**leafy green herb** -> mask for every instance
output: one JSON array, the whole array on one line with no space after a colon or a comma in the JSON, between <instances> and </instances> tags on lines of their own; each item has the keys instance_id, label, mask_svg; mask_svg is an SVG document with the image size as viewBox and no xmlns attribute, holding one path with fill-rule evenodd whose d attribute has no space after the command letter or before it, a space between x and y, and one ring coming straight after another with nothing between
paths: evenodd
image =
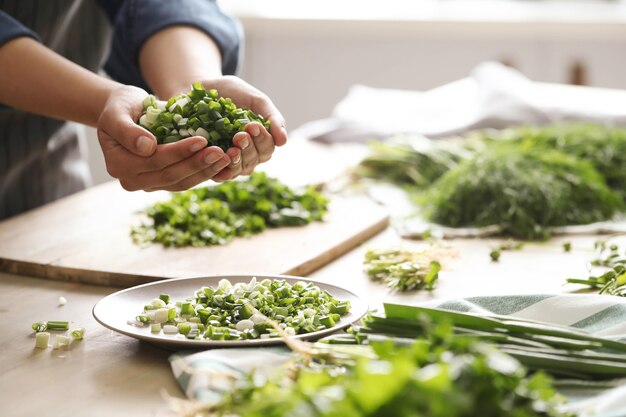
<instances>
[{"instance_id":1,"label":"leafy green herb","mask_svg":"<svg viewBox=\"0 0 626 417\"><path fill-rule=\"evenodd\" d=\"M464 143L441 141L395 139L372 145L372 152L355 171L362 176L393 182L417 197L416 201L425 208L426 217L434 222L453 227L500 225L501 234L523 239L548 239L550 228L572 224L581 224L611 219L614 214L624 210L626 191L626 129L596 125L564 124L538 127L521 127L499 131L482 131L471 133L464 138Z\"/></svg>"},{"instance_id":2,"label":"leafy green herb","mask_svg":"<svg viewBox=\"0 0 626 417\"><path fill-rule=\"evenodd\" d=\"M310 282L299 281L292 285L284 280L275 280L265 279L259 283L254 277L249 283L237 283L233 285L226 278L220 281L217 288L205 287L196 290L194 294L186 299L176 302L163 300L163 295L144 306L144 311L129 323L138 326L161 324L164 333L185 335L188 339L203 340L241 340L277 337L281 336L268 320L278 324L286 334L290 336L315 332L333 327L350 309L349 301L339 301L329 293ZM160 333L161 327L150 327L153 333Z\"/></svg>"},{"instance_id":3,"label":"leafy green herb","mask_svg":"<svg viewBox=\"0 0 626 417\"><path fill-rule=\"evenodd\" d=\"M447 226L458 227L499 225L504 234L523 239L548 239L550 227L577 224L585 224L612 218L617 212L623 209L623 202L619 195L608 188L600 174L587 163L556 151L530 151L517 146L506 145L495 147L464 162L438 179L421 199L426 217L432 221Z\"/></svg>"},{"instance_id":4,"label":"leafy green herb","mask_svg":"<svg viewBox=\"0 0 626 417\"><path fill-rule=\"evenodd\" d=\"M564 242L562 246L563 246L564 253L565 252L571 252L572 247L572 243L570 242Z\"/></svg>"},{"instance_id":5,"label":"leafy green herb","mask_svg":"<svg viewBox=\"0 0 626 417\"><path fill-rule=\"evenodd\" d=\"M548 417L567 416L556 408L562 400L552 387L550 378L541 372L526 378L526 370L513 358L468 337L455 335L448 323L430 326L425 339L409 341L405 347L373 340L369 346L313 345L313 358L323 357L322 363L312 363L305 357L300 366L280 368L274 375L255 373L236 383L220 402L210 404L204 403L204 415L224 415L246 417L411 417L415 416L452 417L488 416L493 417ZM330 356L336 359L330 363L325 360Z\"/></svg>"},{"instance_id":6,"label":"leafy green herb","mask_svg":"<svg viewBox=\"0 0 626 417\"><path fill-rule=\"evenodd\" d=\"M253 173L246 181L233 181L210 187L195 188L181 193L175 193L170 200L157 203L145 211L151 222L132 228L131 235L134 242L140 244L156 242L168 246L194 246L198 247L225 244L233 238L257 234L269 227L300 226L315 221L320 221L327 210L328 200L311 186L301 191L291 189L276 179L269 178L263 173Z\"/></svg>"},{"instance_id":7,"label":"leafy green herb","mask_svg":"<svg viewBox=\"0 0 626 417\"><path fill-rule=\"evenodd\" d=\"M556 149L571 156L590 162L606 180L608 186L620 193L622 198L626 199L626 159L626 129L589 124L559 124L555 125L536 127L520 127L503 131L495 136L496 138L505 139L520 143L525 147L539 149Z\"/></svg>"},{"instance_id":8,"label":"leafy green herb","mask_svg":"<svg viewBox=\"0 0 626 417\"><path fill-rule=\"evenodd\" d=\"M370 249L365 253L364 262L364 267L365 271L370 278L376 281L381 281L391 288L395 289L402 292L406 291L422 289L431 290L435 287L441 267L439 262L431 259L425 252L419 252L402 249Z\"/></svg>"},{"instance_id":9,"label":"leafy green herb","mask_svg":"<svg viewBox=\"0 0 626 417\"><path fill-rule=\"evenodd\" d=\"M501 252L499 249L495 249L490 252L490 257L493 262L499 262L500 256L501 256Z\"/></svg>"},{"instance_id":10,"label":"leafy green herb","mask_svg":"<svg viewBox=\"0 0 626 417\"><path fill-rule=\"evenodd\" d=\"M218 146L225 151L232 146L232 139L237 132L244 131L247 124L254 121L261 123L265 128L269 130L269 121L249 110L237 107L230 98L219 97L218 91L214 89L206 90L201 83L194 83L189 93L173 97L166 102L156 100L154 96L148 96L144 101L144 111L139 120L139 124L154 134L159 144L175 142L184 138L194 136L201 136L208 140L208 146Z\"/></svg>"},{"instance_id":11,"label":"leafy green herb","mask_svg":"<svg viewBox=\"0 0 626 417\"><path fill-rule=\"evenodd\" d=\"M398 137L386 142L370 142L371 153L360 163L355 172L359 176L384 180L411 188L424 188L428 186L446 172L455 167L462 160L471 156L471 152L456 143L436 142L423 138Z\"/></svg>"}]
</instances>

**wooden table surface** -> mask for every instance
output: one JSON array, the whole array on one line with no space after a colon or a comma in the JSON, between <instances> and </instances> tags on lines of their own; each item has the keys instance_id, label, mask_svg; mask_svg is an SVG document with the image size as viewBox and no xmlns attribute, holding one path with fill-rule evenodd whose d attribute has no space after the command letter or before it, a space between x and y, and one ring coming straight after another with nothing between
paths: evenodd
<instances>
[{"instance_id":1,"label":"wooden table surface","mask_svg":"<svg viewBox=\"0 0 626 417\"><path fill-rule=\"evenodd\" d=\"M116 333L99 325L92 316L91 311L95 303L102 297L118 290L118 288L46 280L0 273L0 417L125 416L141 417L169 415L162 391L178 397L182 396L169 367L168 357L172 352ZM584 236L556 239L546 243L527 244L521 251L503 252L500 263L490 262L489 252L497 240L457 240L444 242L447 252L457 255L445 260L438 288L432 292L394 294L380 284L371 282L363 273L361 265L364 251L369 247L386 247L400 244L413 248L426 248L427 242L401 241L393 229L389 228L364 244L309 276L314 279L347 287L366 298L372 307L380 306L382 301L414 302L437 298L503 294L556 293L577 289L562 285L566 277L587 277L586 265L592 255L594 236ZM35 349L31 323L41 320L68 320L86 329L85 340L73 343L69 350ZM572 253L564 253L561 244L566 240L573 242ZM57 305L59 296L67 298L67 304L61 307Z\"/></svg>"},{"instance_id":2,"label":"wooden table surface","mask_svg":"<svg viewBox=\"0 0 626 417\"><path fill-rule=\"evenodd\" d=\"M0 390L3 399L0 403L0 415L13 417L42 415L51 416L101 416L126 415L136 417L169 415L162 392L177 396L183 396L172 375L167 358L171 352L116 333L99 325L91 315L92 306L102 297L119 289L54 281L0 273ZM366 297L372 307L379 306L383 300L413 302L434 298L479 295L537 293L555 293L576 289L562 286L564 278L570 276L586 276L585 265L592 255L591 246L596 237L588 236L568 238L575 245L572 253L564 253L561 244L562 239L540 244L529 244L518 252L503 252L500 263L491 263L488 253L495 240L458 240L445 243L458 255L445 262L445 269L440 275L440 286L431 293L394 294L379 284L371 282L361 271L362 256L366 248L401 244L414 248L425 248L425 242L402 242L391 228L381 234L310 276L315 279L344 286ZM69 320L86 329L85 340L73 343L70 350L35 349L30 325L34 322L48 319ZM57 305L59 295L67 298L67 304L61 307Z\"/></svg>"}]
</instances>

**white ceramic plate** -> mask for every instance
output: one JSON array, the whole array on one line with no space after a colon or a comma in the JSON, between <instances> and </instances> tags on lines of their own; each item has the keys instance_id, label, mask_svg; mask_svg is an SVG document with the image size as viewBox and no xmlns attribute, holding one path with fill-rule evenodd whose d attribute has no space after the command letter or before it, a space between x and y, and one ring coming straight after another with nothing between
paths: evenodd
<instances>
[{"instance_id":1,"label":"white ceramic plate","mask_svg":"<svg viewBox=\"0 0 626 417\"><path fill-rule=\"evenodd\" d=\"M177 338L176 335L152 334L149 327L138 327L128 324L128 320L132 319L142 312L143 306L163 293L169 294L173 301L182 300L194 294L194 291L204 286L216 287L221 279L227 279L234 284L240 282L248 283L254 276L260 281L267 278L272 279L283 279L292 285L298 281L311 281L321 289L327 291L337 299L343 301L350 300L350 311L332 328L293 337L299 339L315 339L329 334L346 327L360 319L367 313L368 307L365 301L352 292L340 287L298 277L276 275L226 275L221 276L174 279L164 280L137 286L117 292L105 297L96 304L93 309L93 315L98 322L109 329L128 336L153 343L173 348L188 349L197 349L210 347L243 346L254 346L278 344L282 343L281 338L228 341L194 340Z\"/></svg>"}]
</instances>

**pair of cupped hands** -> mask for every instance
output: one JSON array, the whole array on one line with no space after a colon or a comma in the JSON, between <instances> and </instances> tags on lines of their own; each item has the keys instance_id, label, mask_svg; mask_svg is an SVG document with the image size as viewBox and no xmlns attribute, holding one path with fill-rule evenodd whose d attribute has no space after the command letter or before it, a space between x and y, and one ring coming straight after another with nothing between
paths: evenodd
<instances>
[{"instance_id":1,"label":"pair of cupped hands","mask_svg":"<svg viewBox=\"0 0 626 417\"><path fill-rule=\"evenodd\" d=\"M174 143L157 145L156 138L148 131L136 123L143 111L143 101L148 93L142 89L130 86L122 86L112 91L98 120L97 133L104 156L108 173L119 180L123 188L129 191L143 190L148 191L164 190L171 191L182 191L208 180L220 182L235 178L239 175L249 175L257 165L270 159L276 147L284 145L287 140L284 118L267 96L241 79L233 76L224 76L203 83L205 87L217 89L221 96L230 97L237 106L249 109L270 121L269 133L259 122L248 123L244 132L237 133L233 139L233 146L225 152L217 146L207 147L207 140L199 136L187 138Z\"/></svg>"}]
</instances>

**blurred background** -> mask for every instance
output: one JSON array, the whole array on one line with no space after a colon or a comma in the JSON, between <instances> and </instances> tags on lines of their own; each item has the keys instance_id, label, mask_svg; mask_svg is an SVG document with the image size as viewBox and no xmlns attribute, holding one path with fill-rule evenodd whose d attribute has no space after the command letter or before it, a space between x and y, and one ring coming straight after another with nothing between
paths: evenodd
<instances>
[{"instance_id":1,"label":"blurred background","mask_svg":"<svg viewBox=\"0 0 626 417\"><path fill-rule=\"evenodd\" d=\"M516 69L533 81L626 89L626 2L619 0L538 0L528 1L498 0L484 1L462 0L326 0L306 1L280 0L230 0L220 2L224 9L239 18L245 30L245 51L240 76L270 96L285 116L290 131L308 122L329 117L337 103L346 96L351 86L358 84L372 87L424 91L467 77L478 64L488 61L496 61ZM88 134L90 148L89 157L95 184L109 180L93 129ZM372 101L371 109L390 104Z\"/></svg>"}]
</instances>

